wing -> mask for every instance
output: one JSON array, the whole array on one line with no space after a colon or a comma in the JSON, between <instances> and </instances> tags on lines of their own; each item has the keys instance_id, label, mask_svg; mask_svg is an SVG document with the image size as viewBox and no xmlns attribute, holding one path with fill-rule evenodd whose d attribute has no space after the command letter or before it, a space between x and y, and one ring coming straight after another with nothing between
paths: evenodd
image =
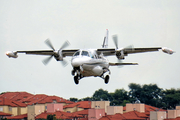
<instances>
[{"instance_id":1,"label":"wing","mask_svg":"<svg viewBox=\"0 0 180 120\"><path fill-rule=\"evenodd\" d=\"M116 55L117 53L121 53L122 54L123 53L126 57L128 54L137 53L149 52L158 51L158 50L163 48L159 47L153 47L151 48L130 48L116 49L118 50L114 49L107 48L105 49L97 49L97 53L99 54L103 53L104 56Z\"/></svg>"},{"instance_id":2,"label":"wing","mask_svg":"<svg viewBox=\"0 0 180 120\"><path fill-rule=\"evenodd\" d=\"M69 56L73 56L74 53L80 49L70 49L68 50L64 50L60 51L56 50L55 51L53 50L39 50L25 51L7 51L6 54L8 57L16 58L19 56L16 54L20 53L24 53L30 55L45 55L59 57L59 56L64 57Z\"/></svg>"},{"instance_id":3,"label":"wing","mask_svg":"<svg viewBox=\"0 0 180 120\"><path fill-rule=\"evenodd\" d=\"M18 53L22 53L36 55L54 55L58 54L58 51L48 50L35 50L33 51L15 51ZM74 53L80 49L70 49L68 50L62 50L62 56L64 57L69 56L73 56Z\"/></svg>"}]
</instances>

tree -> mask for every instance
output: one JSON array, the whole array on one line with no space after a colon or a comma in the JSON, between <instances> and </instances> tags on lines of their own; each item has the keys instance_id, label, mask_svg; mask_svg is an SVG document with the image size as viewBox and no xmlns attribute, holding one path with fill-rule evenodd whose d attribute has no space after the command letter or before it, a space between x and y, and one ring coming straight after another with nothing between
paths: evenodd
<instances>
[{"instance_id":1,"label":"tree","mask_svg":"<svg viewBox=\"0 0 180 120\"><path fill-rule=\"evenodd\" d=\"M130 83L128 86L130 90L129 92L129 96L132 102L133 101L141 99L140 98L141 90L142 90L140 85L135 83Z\"/></svg>"},{"instance_id":2,"label":"tree","mask_svg":"<svg viewBox=\"0 0 180 120\"><path fill-rule=\"evenodd\" d=\"M126 90L122 89L116 89L114 93L111 93L111 94L113 98L113 102L112 100L110 104L113 105L121 105L125 106L125 104L131 102L129 101L130 99L129 95L128 97L128 92Z\"/></svg>"},{"instance_id":3,"label":"tree","mask_svg":"<svg viewBox=\"0 0 180 120\"><path fill-rule=\"evenodd\" d=\"M143 103L154 106L159 107L166 107L164 106L163 97L163 89L158 87L156 84L148 84L148 85L146 84L141 86L141 85L133 83L129 84L129 90L130 88L129 95L131 97L131 101L135 101L134 102L138 100Z\"/></svg>"},{"instance_id":4,"label":"tree","mask_svg":"<svg viewBox=\"0 0 180 120\"><path fill-rule=\"evenodd\" d=\"M108 93L108 91L101 89L98 90L97 89L93 95L92 100L95 101L101 101L101 100L105 101L109 101L113 100L112 96Z\"/></svg>"},{"instance_id":5,"label":"tree","mask_svg":"<svg viewBox=\"0 0 180 120\"><path fill-rule=\"evenodd\" d=\"M167 89L163 91L165 95L164 98L164 102L166 103L167 107L168 108L172 109L173 107L173 109L178 105L180 105L180 89L176 89L172 88L171 89Z\"/></svg>"},{"instance_id":6,"label":"tree","mask_svg":"<svg viewBox=\"0 0 180 120\"><path fill-rule=\"evenodd\" d=\"M75 102L79 101L78 100L78 98L70 98L70 101Z\"/></svg>"},{"instance_id":7,"label":"tree","mask_svg":"<svg viewBox=\"0 0 180 120\"><path fill-rule=\"evenodd\" d=\"M47 115L47 120L56 120L56 115L54 114L52 115Z\"/></svg>"}]
</instances>

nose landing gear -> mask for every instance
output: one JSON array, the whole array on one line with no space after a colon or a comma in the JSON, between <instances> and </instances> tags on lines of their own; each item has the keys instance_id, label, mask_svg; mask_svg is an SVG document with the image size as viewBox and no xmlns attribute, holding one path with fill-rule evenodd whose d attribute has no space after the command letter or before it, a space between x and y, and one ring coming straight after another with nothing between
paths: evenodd
<instances>
[{"instance_id":1,"label":"nose landing gear","mask_svg":"<svg viewBox=\"0 0 180 120\"><path fill-rule=\"evenodd\" d=\"M82 75L80 72L80 68L74 68L71 73L74 77L74 80L75 84L79 84L79 80L84 77Z\"/></svg>"}]
</instances>

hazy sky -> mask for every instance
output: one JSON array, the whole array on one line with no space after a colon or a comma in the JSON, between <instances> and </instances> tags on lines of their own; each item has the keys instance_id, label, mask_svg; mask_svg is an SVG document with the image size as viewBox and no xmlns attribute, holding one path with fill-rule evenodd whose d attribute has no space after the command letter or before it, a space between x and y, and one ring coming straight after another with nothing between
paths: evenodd
<instances>
[{"instance_id":1,"label":"hazy sky","mask_svg":"<svg viewBox=\"0 0 180 120\"><path fill-rule=\"evenodd\" d=\"M97 90L101 88L110 92L123 88L128 90L128 84L133 82L141 85L153 83L164 89L175 88L180 88L180 12L180 0L97 0L91 0L87 1L81 0L59 0L55 1L37 0L32 1L22 0L0 0L0 92L13 91L26 91L34 94L39 94L56 95L67 99L71 97L83 98L92 95ZM109 48L115 48L111 35L118 34L119 42L119 47L125 47L130 45L134 45L134 47L150 47L165 46L171 48L177 52L171 56L162 52L163 51L135 54L127 56L124 62L136 62L140 64L138 66L110 67L111 73L109 84L105 84L102 78L96 77L83 78L78 85L75 85L73 78L71 74L72 67L70 63L71 57L64 58L70 62L65 68L53 58L46 67L42 62L45 56L41 56L20 54L17 59L9 59L5 54L5 52L10 50L14 51L19 50L49 50L49 47L44 44L44 41L49 37L55 48L59 49L66 39L72 44L66 49L81 48L101 48L106 29L109 29ZM115 56L113 57L108 57L111 62L116 62L117 60Z\"/></svg>"}]
</instances>

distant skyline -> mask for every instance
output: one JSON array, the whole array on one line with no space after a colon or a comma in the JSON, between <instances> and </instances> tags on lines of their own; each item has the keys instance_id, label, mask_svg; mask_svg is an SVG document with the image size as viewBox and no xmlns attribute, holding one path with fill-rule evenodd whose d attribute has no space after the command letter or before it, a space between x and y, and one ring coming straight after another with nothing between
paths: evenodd
<instances>
[{"instance_id":1,"label":"distant skyline","mask_svg":"<svg viewBox=\"0 0 180 120\"><path fill-rule=\"evenodd\" d=\"M51 1L43 0L22 1L24 0L15 1L11 0L7 1L0 0L0 67L0 92L13 91L25 91L34 94L41 94L54 95L69 99L70 97L83 98L92 95L97 90L101 88L110 92L114 92L117 89L123 89L128 90L128 83L147 84L153 83L164 89L179 88L180 76L179 72L180 70L180 46L180 13L180 1L178 0L138 0L134 1L130 0L117 0L111 1L105 0L94 1L96 0L86 1L79 0L73 1L67 1L55 0ZM137 62L139 66L124 66L120 68L116 67L110 67L111 73L109 84L105 84L102 78L96 77L83 78L79 83L79 85L75 85L73 78L71 74L72 67L70 63L71 58L67 56L65 59L70 62L65 68L53 58L47 66L43 65L42 60L47 57L42 56L19 54L18 59L9 58L5 55L6 51L27 50L49 50L49 47L43 42L49 37L55 48L59 49L66 39L72 44L66 49L81 48L101 48L106 29L109 29L109 48L115 48L112 38L112 35L117 34L119 41L119 48L131 45L135 47L167 47L173 49L176 53L169 55L162 52L163 51L135 54L126 56L124 62ZM116 62L117 60L116 56L108 57L109 61Z\"/></svg>"}]
</instances>

